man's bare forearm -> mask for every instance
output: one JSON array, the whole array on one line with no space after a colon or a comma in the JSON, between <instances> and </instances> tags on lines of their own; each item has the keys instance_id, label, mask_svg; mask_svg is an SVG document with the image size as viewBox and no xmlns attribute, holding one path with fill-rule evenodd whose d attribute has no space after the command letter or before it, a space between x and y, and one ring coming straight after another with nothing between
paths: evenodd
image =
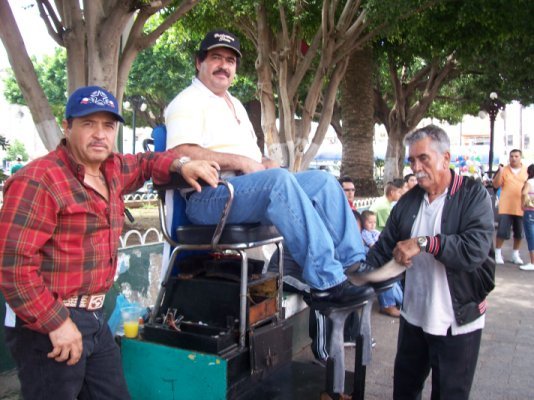
<instances>
[{"instance_id":1,"label":"man's bare forearm","mask_svg":"<svg viewBox=\"0 0 534 400\"><path fill-rule=\"evenodd\" d=\"M216 152L197 145L188 144L184 144L175 147L174 150L181 156L185 156L195 160L200 160L213 161L217 162L221 169L221 171L237 171L245 173L248 173L258 169L258 164L261 168L261 164L249 158L244 156L221 152Z\"/></svg>"}]
</instances>

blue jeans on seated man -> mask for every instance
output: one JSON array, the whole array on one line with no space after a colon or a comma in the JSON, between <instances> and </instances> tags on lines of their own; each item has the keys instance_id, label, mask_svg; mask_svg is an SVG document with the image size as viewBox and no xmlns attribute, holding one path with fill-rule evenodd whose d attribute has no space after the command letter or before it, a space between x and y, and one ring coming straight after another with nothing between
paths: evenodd
<instances>
[{"instance_id":1,"label":"blue jeans on seated man","mask_svg":"<svg viewBox=\"0 0 534 400\"><path fill-rule=\"evenodd\" d=\"M402 288L399 282L395 282L393 286L389 289L377 295L378 301L381 309L398 306L398 307L402 306L403 300L403 293Z\"/></svg>"},{"instance_id":2,"label":"blue jeans on seated man","mask_svg":"<svg viewBox=\"0 0 534 400\"><path fill-rule=\"evenodd\" d=\"M228 179L234 187L234 199L228 222L236 224L258 222L274 225L284 237L284 244L289 250L297 263L303 267L303 278L314 289L325 290L333 287L345 281L344 269L364 259L365 253L361 236L354 217L341 187L334 176L324 171L309 171L293 174L284 169L277 168L234 177ZM203 188L202 192L191 195L187 201L186 214L193 224L214 224L218 222L228 195L226 189L221 186L217 188Z\"/></svg>"}]
</instances>

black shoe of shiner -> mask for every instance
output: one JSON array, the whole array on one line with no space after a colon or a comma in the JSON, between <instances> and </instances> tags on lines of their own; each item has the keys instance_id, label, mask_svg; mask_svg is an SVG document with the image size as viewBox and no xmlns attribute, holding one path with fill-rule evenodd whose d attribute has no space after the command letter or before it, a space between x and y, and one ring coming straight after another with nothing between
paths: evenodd
<instances>
[{"instance_id":1,"label":"black shoe of shiner","mask_svg":"<svg viewBox=\"0 0 534 400\"><path fill-rule=\"evenodd\" d=\"M347 280L339 284L326 290L311 289L311 298L313 303L333 303L342 304L363 301L373 296L374 290L369 285L355 286Z\"/></svg>"}]
</instances>

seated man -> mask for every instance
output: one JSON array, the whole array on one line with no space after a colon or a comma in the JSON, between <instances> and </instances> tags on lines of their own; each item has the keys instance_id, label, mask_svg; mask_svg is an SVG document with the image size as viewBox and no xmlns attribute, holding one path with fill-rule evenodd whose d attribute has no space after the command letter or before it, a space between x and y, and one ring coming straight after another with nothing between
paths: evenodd
<instances>
[{"instance_id":1,"label":"seated man","mask_svg":"<svg viewBox=\"0 0 534 400\"><path fill-rule=\"evenodd\" d=\"M365 254L359 230L341 187L333 176L323 171L311 171L292 174L261 154L252 125L242 104L229 93L241 55L239 41L233 34L225 31L215 31L207 34L201 45L195 61L197 75L192 84L182 92L170 103L165 113L167 129L167 148L174 148L180 156L219 162L224 177L231 182L235 190L233 206L229 218L230 223L240 223L261 222L275 225L284 237L286 246L298 264L303 267L303 277L312 289L311 293L313 300L343 303L358 299L370 289L356 286L347 281L344 270L364 259ZM195 224L213 224L217 222L227 198L226 190L220 187L206 189L199 193L185 193L187 217Z\"/></svg>"}]
</instances>

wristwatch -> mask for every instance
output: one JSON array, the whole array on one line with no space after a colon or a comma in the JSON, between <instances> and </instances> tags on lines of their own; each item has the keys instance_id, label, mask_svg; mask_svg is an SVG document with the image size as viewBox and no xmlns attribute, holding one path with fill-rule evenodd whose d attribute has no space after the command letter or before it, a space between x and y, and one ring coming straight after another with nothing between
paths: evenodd
<instances>
[{"instance_id":1,"label":"wristwatch","mask_svg":"<svg viewBox=\"0 0 534 400\"><path fill-rule=\"evenodd\" d=\"M426 236L419 236L421 237L417 237L417 242L421 252L426 252L427 250L427 248L428 240Z\"/></svg>"},{"instance_id":2,"label":"wristwatch","mask_svg":"<svg viewBox=\"0 0 534 400\"><path fill-rule=\"evenodd\" d=\"M178 167L177 171L180 175L181 173L182 167L187 163L191 161L190 157L181 157L179 160L180 165Z\"/></svg>"}]
</instances>

